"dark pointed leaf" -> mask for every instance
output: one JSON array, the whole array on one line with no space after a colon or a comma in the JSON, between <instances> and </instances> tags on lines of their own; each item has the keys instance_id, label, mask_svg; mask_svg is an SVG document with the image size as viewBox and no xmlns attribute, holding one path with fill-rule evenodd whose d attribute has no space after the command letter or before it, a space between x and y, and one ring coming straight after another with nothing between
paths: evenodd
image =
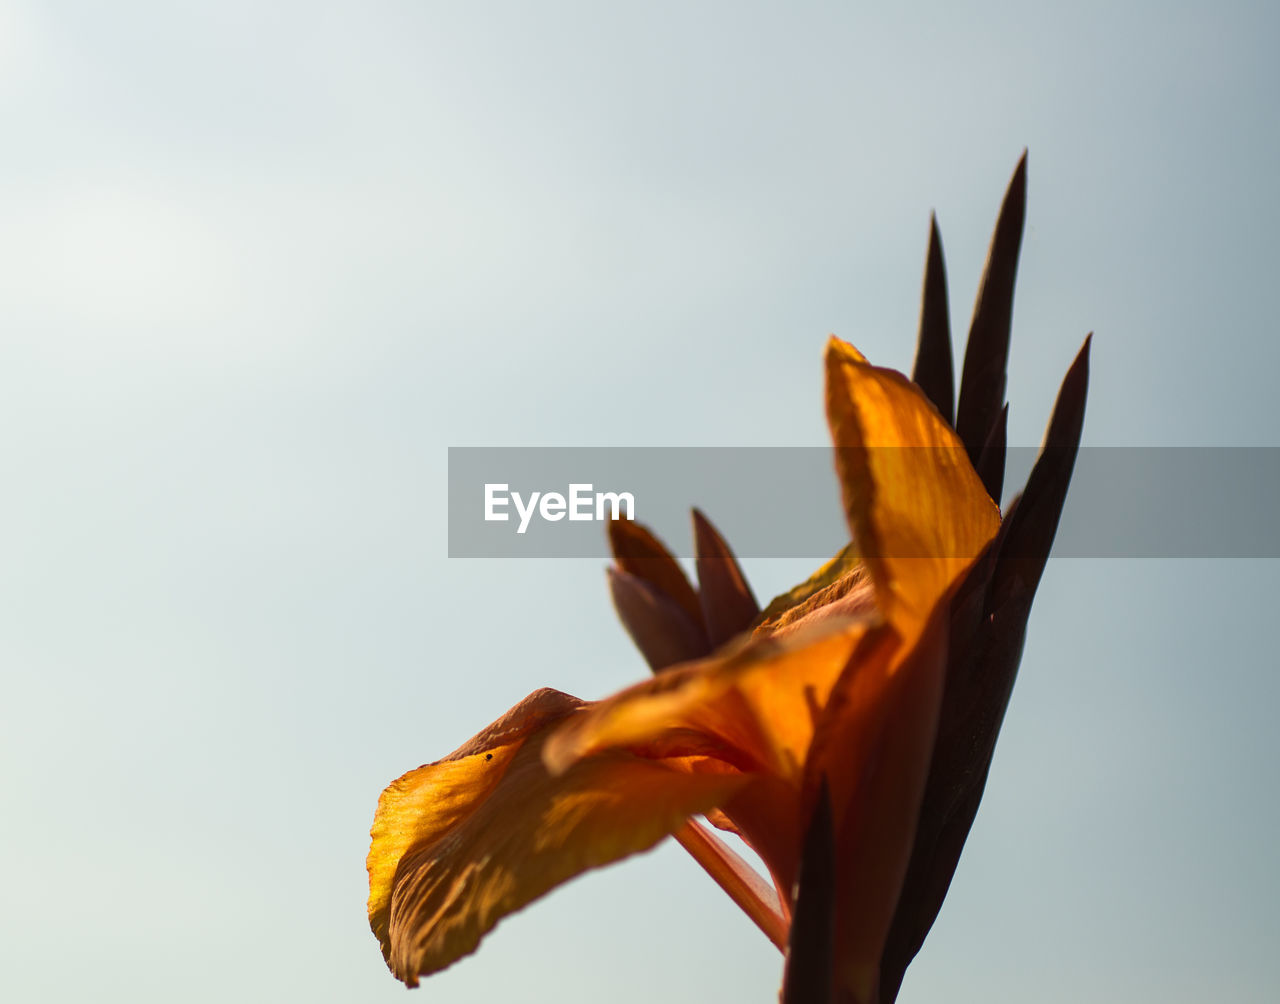
<instances>
[{"instance_id":1,"label":"dark pointed leaf","mask_svg":"<svg viewBox=\"0 0 1280 1004\"><path fill-rule=\"evenodd\" d=\"M693 514L697 576L704 627L712 648L717 647L748 628L759 614L759 605L731 550L723 538L701 511L695 508Z\"/></svg>"},{"instance_id":2,"label":"dark pointed leaf","mask_svg":"<svg viewBox=\"0 0 1280 1004\"><path fill-rule=\"evenodd\" d=\"M948 424L954 424L954 376L945 265L940 234L935 216L931 216L930 235L924 280L917 350L912 378L938 410Z\"/></svg>"},{"instance_id":3,"label":"dark pointed leaf","mask_svg":"<svg viewBox=\"0 0 1280 1004\"><path fill-rule=\"evenodd\" d=\"M1009 516L1001 530L999 565L995 574L987 609L994 612L1009 603L1025 603L1028 608L1048 558L1072 475L1082 433L1089 375L1090 335L1086 340L1065 377L1056 401L1043 446L1017 507Z\"/></svg>"},{"instance_id":4,"label":"dark pointed leaf","mask_svg":"<svg viewBox=\"0 0 1280 1004\"><path fill-rule=\"evenodd\" d=\"M676 664L703 657L711 651L700 623L693 622L686 612L650 582L615 568L608 568L607 572L611 594L620 620L655 673Z\"/></svg>"},{"instance_id":5,"label":"dark pointed leaf","mask_svg":"<svg viewBox=\"0 0 1280 1004\"><path fill-rule=\"evenodd\" d=\"M975 468L989 496L999 505L1003 488L1006 458L1008 406L1007 403L1002 409L987 437Z\"/></svg>"},{"instance_id":6,"label":"dark pointed leaf","mask_svg":"<svg viewBox=\"0 0 1280 1004\"><path fill-rule=\"evenodd\" d=\"M644 525L628 520L613 520L608 525L609 539L617 566L624 571L649 583L675 603L696 623L701 623L701 604L684 571L662 542Z\"/></svg>"},{"instance_id":7,"label":"dark pointed leaf","mask_svg":"<svg viewBox=\"0 0 1280 1004\"><path fill-rule=\"evenodd\" d=\"M1024 151L1007 190L997 222L980 286L966 348L955 427L973 462L977 463L983 444L1004 402L1015 281L1024 221L1026 197L1026 155Z\"/></svg>"},{"instance_id":8,"label":"dark pointed leaf","mask_svg":"<svg viewBox=\"0 0 1280 1004\"><path fill-rule=\"evenodd\" d=\"M793 915L780 1004L828 1004L832 996L835 926L835 847L834 824L827 782L822 778L816 802L805 836L793 898Z\"/></svg>"},{"instance_id":9,"label":"dark pointed leaf","mask_svg":"<svg viewBox=\"0 0 1280 1004\"><path fill-rule=\"evenodd\" d=\"M1060 516L1081 434L1087 388L1089 343L1088 339L1063 382L1043 449L1024 492L1010 507L998 537L974 568L952 603L950 659L937 740L907 876L881 964L881 993L884 1004L894 1000L907 966L919 950L942 905L979 806L1022 653L1027 619Z\"/></svg>"}]
</instances>

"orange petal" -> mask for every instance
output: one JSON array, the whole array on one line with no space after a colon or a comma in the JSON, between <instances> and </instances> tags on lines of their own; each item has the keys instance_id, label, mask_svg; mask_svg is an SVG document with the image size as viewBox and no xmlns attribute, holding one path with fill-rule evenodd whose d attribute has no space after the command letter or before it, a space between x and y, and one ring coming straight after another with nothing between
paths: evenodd
<instances>
[{"instance_id":1,"label":"orange petal","mask_svg":"<svg viewBox=\"0 0 1280 1004\"><path fill-rule=\"evenodd\" d=\"M859 550L874 580L886 617L893 622L906 617L922 623L939 598L999 528L999 509L986 493L958 438L919 389L899 372L870 365L853 347L833 337L827 347L827 405L848 522Z\"/></svg>"},{"instance_id":2,"label":"orange petal","mask_svg":"<svg viewBox=\"0 0 1280 1004\"><path fill-rule=\"evenodd\" d=\"M877 597L875 587L867 568L855 558L848 561L848 570L826 585L809 592L807 588L815 579L778 599L771 606L772 612L756 626L755 634L776 637L804 627L809 627L831 617L857 617L871 615L877 612ZM818 574L825 575L826 569Z\"/></svg>"},{"instance_id":3,"label":"orange petal","mask_svg":"<svg viewBox=\"0 0 1280 1004\"><path fill-rule=\"evenodd\" d=\"M720 806L750 845L759 853L782 888L790 890L798 854L801 799L805 765L815 727L832 688L862 639L885 629L870 617L860 619L832 618L780 637L757 639L731 652L676 668L626 690L565 723L547 743L545 757L552 770L565 770L582 758L609 749L643 749L655 743L666 755L695 754L714 756L749 776L733 798Z\"/></svg>"},{"instance_id":4,"label":"orange petal","mask_svg":"<svg viewBox=\"0 0 1280 1004\"><path fill-rule=\"evenodd\" d=\"M760 615L757 631L761 633L770 633L771 628L800 605L810 601L838 581L862 567L854 544L849 544L838 554L802 583L787 592L774 598Z\"/></svg>"},{"instance_id":5,"label":"orange petal","mask_svg":"<svg viewBox=\"0 0 1280 1004\"><path fill-rule=\"evenodd\" d=\"M472 951L497 922L578 873L651 847L694 815L725 802L743 780L717 762L692 759L658 762L617 751L587 758L555 776L543 766L543 745L581 703L552 690L532 695L448 759L410 771L382 794L371 833L369 917L392 972L410 986Z\"/></svg>"},{"instance_id":6,"label":"orange petal","mask_svg":"<svg viewBox=\"0 0 1280 1004\"><path fill-rule=\"evenodd\" d=\"M564 770L582 757L601 749L637 749L677 732L702 737L704 744L688 752L706 753L709 745L721 748L720 757L744 772L766 773L799 786L814 725L829 692L861 637L876 623L870 619L833 618L780 639L762 638L718 656L684 665L626 689L566 723L547 744L546 757L552 770ZM667 747L668 756L679 752L678 748Z\"/></svg>"}]
</instances>

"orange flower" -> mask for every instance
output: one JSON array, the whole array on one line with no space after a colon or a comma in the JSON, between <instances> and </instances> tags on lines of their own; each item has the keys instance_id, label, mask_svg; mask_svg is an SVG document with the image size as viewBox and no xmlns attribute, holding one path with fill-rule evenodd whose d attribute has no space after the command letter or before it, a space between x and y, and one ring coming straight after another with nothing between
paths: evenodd
<instances>
[{"instance_id":1,"label":"orange flower","mask_svg":"<svg viewBox=\"0 0 1280 1004\"><path fill-rule=\"evenodd\" d=\"M854 348L832 337L826 352L827 411L853 544L811 578L761 612L730 550L705 517L695 512L698 590L656 538L634 523L611 525L616 564L609 579L618 612L657 675L601 702L586 703L551 690L537 691L444 760L410 771L382 793L371 835L369 917L391 971L409 985L469 953L498 921L569 878L675 836L788 957L785 1001L892 1001L904 970L935 917L974 814L1017 661L1027 612L1054 533L1081 428L1086 355L1069 374L1043 453L1021 502L1002 521L998 506L1004 449L1003 378L1024 174L1021 163L1000 218L969 345L956 431L950 424L950 348L936 227L931 244L916 382L867 362ZM740 835L769 870L773 889L693 816Z\"/></svg>"}]
</instances>

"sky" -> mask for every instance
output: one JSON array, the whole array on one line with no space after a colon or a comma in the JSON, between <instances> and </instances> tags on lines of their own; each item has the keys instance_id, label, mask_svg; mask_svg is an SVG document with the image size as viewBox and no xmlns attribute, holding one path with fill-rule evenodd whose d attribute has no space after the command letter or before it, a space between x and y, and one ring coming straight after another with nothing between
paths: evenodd
<instances>
[{"instance_id":1,"label":"sky","mask_svg":"<svg viewBox=\"0 0 1280 1004\"><path fill-rule=\"evenodd\" d=\"M944 234L954 327L964 331L997 208L1018 157L1028 149L1028 205L1008 383L1011 444L1037 445L1059 381L1087 332L1094 332L1087 446L1280 446L1274 399L1279 150L1276 7L1260 3L903 4L0 3L0 275L0 791L0 998L16 1001L403 1001L365 921L367 833L379 791L401 772L443 755L539 686L595 699L642 677L646 669L611 612L601 560L448 558L446 455L450 446L822 446L822 344L834 331L879 364L910 368L930 211ZM1276 560L1059 558L1049 562L983 805L943 912L902 988L901 1002L1276 1000L1278 921L1275 608L1280 570ZM500 925L476 954L426 982L409 1001L776 1001L781 957L678 848L667 846L577 880ZM762 599L808 576L811 560L745 561ZM687 525L655 528L683 546Z\"/></svg>"}]
</instances>

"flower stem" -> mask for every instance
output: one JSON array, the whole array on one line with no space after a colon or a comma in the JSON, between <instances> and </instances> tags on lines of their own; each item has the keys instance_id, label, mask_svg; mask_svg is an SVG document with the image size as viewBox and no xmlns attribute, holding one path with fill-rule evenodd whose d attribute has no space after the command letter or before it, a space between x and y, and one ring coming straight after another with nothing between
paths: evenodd
<instances>
[{"instance_id":1,"label":"flower stem","mask_svg":"<svg viewBox=\"0 0 1280 1004\"><path fill-rule=\"evenodd\" d=\"M691 819L673 835L676 839L759 928L780 951L786 952L789 924L777 894L753 868L720 839L699 823Z\"/></svg>"}]
</instances>

